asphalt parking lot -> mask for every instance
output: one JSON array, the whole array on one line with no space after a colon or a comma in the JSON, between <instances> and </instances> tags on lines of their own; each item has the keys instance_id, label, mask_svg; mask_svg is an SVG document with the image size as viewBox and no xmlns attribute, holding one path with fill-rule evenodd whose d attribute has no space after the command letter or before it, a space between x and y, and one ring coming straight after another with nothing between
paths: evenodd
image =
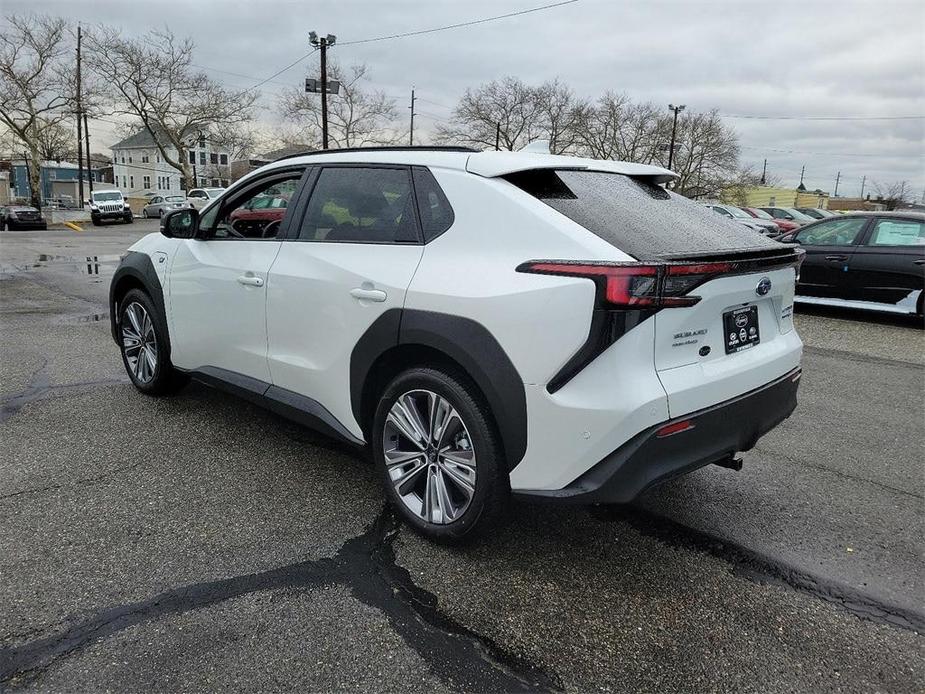
<instances>
[{"instance_id":1,"label":"asphalt parking lot","mask_svg":"<svg viewBox=\"0 0 925 694\"><path fill-rule=\"evenodd\" d=\"M120 253L155 224L142 222L85 231L3 232L0 245L0 690L96 690L601 691L922 691L925 680L925 573L923 569L925 470L925 334L915 322L832 311L798 311L797 325L807 347L797 413L748 453L741 473L712 466L652 490L628 508L597 509L514 505L508 527L481 544L460 550L433 546L395 523L368 463L323 438L241 401L194 384L173 399L146 399L129 385L108 330L106 291Z\"/></svg>"}]
</instances>

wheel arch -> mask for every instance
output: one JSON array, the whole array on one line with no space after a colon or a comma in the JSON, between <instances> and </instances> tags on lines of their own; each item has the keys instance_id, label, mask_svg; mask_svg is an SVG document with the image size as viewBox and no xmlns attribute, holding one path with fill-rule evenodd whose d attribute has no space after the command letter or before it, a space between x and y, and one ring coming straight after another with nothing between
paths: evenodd
<instances>
[{"instance_id":1,"label":"wheel arch","mask_svg":"<svg viewBox=\"0 0 925 694\"><path fill-rule=\"evenodd\" d=\"M125 295L134 288L144 291L150 298L155 307L157 314L156 318L160 323L159 328L162 332L169 355L170 343L162 288L151 259L147 254L130 250L123 258L113 276L110 286L109 299L110 323L113 340L120 345L118 307Z\"/></svg>"},{"instance_id":2,"label":"wheel arch","mask_svg":"<svg viewBox=\"0 0 925 694\"><path fill-rule=\"evenodd\" d=\"M363 335L352 350L350 364L350 394L352 411L368 440L378 397L388 383L401 372L415 366L441 366L460 373L470 382L489 407L489 415L498 432L508 470L516 466L526 451L527 435L525 390L518 372L501 346L484 326L470 319L454 315L409 309L392 309L382 314Z\"/></svg>"}]
</instances>

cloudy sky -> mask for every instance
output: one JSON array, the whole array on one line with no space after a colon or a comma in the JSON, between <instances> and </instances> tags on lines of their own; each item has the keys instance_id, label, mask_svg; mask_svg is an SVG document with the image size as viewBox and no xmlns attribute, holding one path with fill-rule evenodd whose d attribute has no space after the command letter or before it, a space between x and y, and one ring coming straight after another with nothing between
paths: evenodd
<instances>
[{"instance_id":1,"label":"cloudy sky","mask_svg":"<svg viewBox=\"0 0 925 694\"><path fill-rule=\"evenodd\" d=\"M337 35L336 57L343 63L368 63L375 87L396 98L404 115L412 84L417 88L420 127L426 131L448 114L463 89L509 74L534 84L558 76L579 94L593 97L610 88L656 104L682 103L694 111L718 109L740 135L743 163L758 166L767 158L769 172L795 186L805 163L807 187L831 191L840 170L839 194L858 195L863 175L870 182L909 181L919 199L925 194L925 120L895 118L925 115L925 3L918 1L835 2L748 0L718 2L639 0L582 0L547 10L447 31L352 45L348 42L469 21L541 6L556 0L202 0L148 4L111 0L2 0L3 14L38 10L93 24L101 21L120 28L125 35L138 35L167 23L175 33L194 37L197 47L196 62L215 79L231 87L249 87L307 53L309 30ZM280 90L317 73L317 53L262 87L263 119L272 124L275 99ZM110 125L93 124L94 147L112 142Z\"/></svg>"}]
</instances>

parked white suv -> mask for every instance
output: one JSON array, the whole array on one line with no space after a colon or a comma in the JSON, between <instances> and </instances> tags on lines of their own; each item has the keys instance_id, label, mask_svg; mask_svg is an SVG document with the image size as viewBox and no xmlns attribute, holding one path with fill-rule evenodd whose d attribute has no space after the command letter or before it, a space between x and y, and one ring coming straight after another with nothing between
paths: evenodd
<instances>
[{"instance_id":1,"label":"parked white suv","mask_svg":"<svg viewBox=\"0 0 925 694\"><path fill-rule=\"evenodd\" d=\"M226 188L199 188L190 190L187 194L187 201L190 205L200 211L213 200L218 198L225 192Z\"/></svg>"},{"instance_id":2,"label":"parked white suv","mask_svg":"<svg viewBox=\"0 0 925 694\"><path fill-rule=\"evenodd\" d=\"M171 393L190 376L248 398L351 444L370 448L389 497L410 525L433 538L450 541L489 527L504 509L511 491L519 496L577 502L626 502L660 480L712 463L737 468L737 456L794 411L802 346L792 324L792 307L800 250L770 241L660 186L674 176L660 167L546 155L445 148L396 148L322 152L275 161L240 180L201 213L190 209L166 212L161 231L134 244L113 277L110 296L113 334L132 382L145 394Z\"/></svg>"}]
</instances>

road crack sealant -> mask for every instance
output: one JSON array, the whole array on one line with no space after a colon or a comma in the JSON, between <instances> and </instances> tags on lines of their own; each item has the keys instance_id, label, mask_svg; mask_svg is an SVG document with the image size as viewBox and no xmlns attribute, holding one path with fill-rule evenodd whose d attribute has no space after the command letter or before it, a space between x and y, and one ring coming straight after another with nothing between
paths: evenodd
<instances>
[{"instance_id":1,"label":"road crack sealant","mask_svg":"<svg viewBox=\"0 0 925 694\"><path fill-rule=\"evenodd\" d=\"M557 676L512 653L442 613L436 597L414 583L408 571L396 563L393 545L399 529L398 521L391 510L386 507L363 534L346 541L334 557L300 562L261 572L189 585L163 592L145 600L106 608L52 635L14 646L0 647L0 684L14 686L26 683L40 677L43 671L90 644L137 625L203 608L253 593L282 589L306 589L335 585L346 586L356 599L381 611L397 634L427 663L436 677L450 689L469 691L561 691L564 687Z\"/></svg>"}]
</instances>

